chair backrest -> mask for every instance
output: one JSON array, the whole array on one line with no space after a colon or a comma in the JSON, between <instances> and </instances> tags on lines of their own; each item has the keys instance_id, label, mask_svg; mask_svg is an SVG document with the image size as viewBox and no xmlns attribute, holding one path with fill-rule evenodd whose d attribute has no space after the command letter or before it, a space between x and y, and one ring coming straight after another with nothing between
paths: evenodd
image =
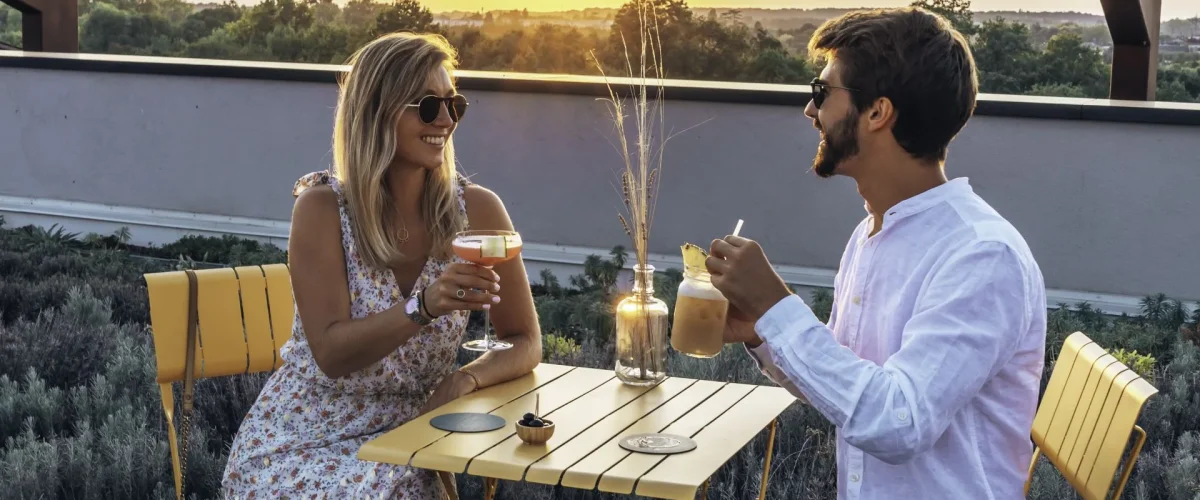
<instances>
[{"instance_id":1,"label":"chair backrest","mask_svg":"<svg viewBox=\"0 0 1200 500\"><path fill-rule=\"evenodd\" d=\"M1080 331L1069 336L1063 344L1034 420L1031 435L1036 446L1063 475L1077 492L1086 500L1107 498L1131 435L1135 432L1140 435L1124 467L1112 498L1119 498L1146 437L1136 421L1147 399L1158 392L1156 388ZM1031 478L1039 456L1035 453L1030 469Z\"/></svg>"},{"instance_id":2,"label":"chair backrest","mask_svg":"<svg viewBox=\"0 0 1200 500\"><path fill-rule=\"evenodd\" d=\"M197 344L194 376L201 378L270 371L282 365L277 351L290 338L294 316L293 296L288 269L284 264L200 270L195 271L197 282ZM161 384L179 381L184 378L188 324L189 288L188 277L184 271L146 274L152 330L157 364L157 382Z\"/></svg>"}]
</instances>

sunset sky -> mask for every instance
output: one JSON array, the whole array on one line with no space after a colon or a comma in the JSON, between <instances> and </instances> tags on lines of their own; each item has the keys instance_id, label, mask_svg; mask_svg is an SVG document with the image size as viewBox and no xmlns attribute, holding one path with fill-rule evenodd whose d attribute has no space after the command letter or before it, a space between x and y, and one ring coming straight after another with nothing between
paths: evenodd
<instances>
[{"instance_id":1,"label":"sunset sky","mask_svg":"<svg viewBox=\"0 0 1200 500\"><path fill-rule=\"evenodd\" d=\"M531 11L552 11L594 7L619 7L627 0L425 0L421 2L433 11L463 10L467 11L515 9L525 8ZM849 8L858 7L886 7L907 5L910 1L900 0L689 0L688 5L698 8L721 7L804 8L829 7ZM971 9L979 11L1000 10L1039 10L1072 11L1103 14L1099 0L1051 0L1047 2L1040 0L973 0ZM1200 15L1200 0L1162 0L1162 19L1187 18ZM1043 7L1049 3L1049 8Z\"/></svg>"}]
</instances>

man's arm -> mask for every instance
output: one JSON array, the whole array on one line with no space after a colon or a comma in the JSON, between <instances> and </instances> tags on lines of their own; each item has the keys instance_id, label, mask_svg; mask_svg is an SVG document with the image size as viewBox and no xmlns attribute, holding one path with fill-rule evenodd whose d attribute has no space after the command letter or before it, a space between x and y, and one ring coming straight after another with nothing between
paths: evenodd
<instances>
[{"instance_id":1,"label":"man's arm","mask_svg":"<svg viewBox=\"0 0 1200 500\"><path fill-rule=\"evenodd\" d=\"M797 386L789 380L786 373L780 369L772 354L771 350L767 344L758 339L757 342L742 344L760 372L769 379L783 388L804 403L808 403L807 399ZM836 300L831 306L829 321L825 324L831 335L836 326L837 316L837 305ZM834 281L835 291L840 285L840 273L837 273ZM752 329L754 325L747 322L743 323Z\"/></svg>"},{"instance_id":2,"label":"man's arm","mask_svg":"<svg viewBox=\"0 0 1200 500\"><path fill-rule=\"evenodd\" d=\"M773 358L770 350L764 342L757 347L752 347L747 344L743 345L758 369L763 375L786 390L803 403L808 403L808 400L795 384L787 377L786 373L781 370Z\"/></svg>"},{"instance_id":3,"label":"man's arm","mask_svg":"<svg viewBox=\"0 0 1200 500\"><path fill-rule=\"evenodd\" d=\"M954 414L964 406L1009 358L1032 315L1026 300L1030 293L1022 264L1013 250L1002 244L984 241L949 258L930 281L905 328L901 349L882 366L861 358L837 342L829 328L820 322L800 297L792 295L775 304L755 325L756 331L771 356L767 357L798 393L836 425L848 443L888 463L901 463L931 448L945 430Z\"/></svg>"}]
</instances>

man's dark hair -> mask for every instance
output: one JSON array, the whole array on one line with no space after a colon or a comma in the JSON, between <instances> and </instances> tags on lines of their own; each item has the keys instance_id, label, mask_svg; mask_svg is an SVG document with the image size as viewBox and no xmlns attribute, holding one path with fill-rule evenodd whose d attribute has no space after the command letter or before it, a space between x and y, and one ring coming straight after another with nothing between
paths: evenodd
<instances>
[{"instance_id":1,"label":"man's dark hair","mask_svg":"<svg viewBox=\"0 0 1200 500\"><path fill-rule=\"evenodd\" d=\"M886 97L891 101L897 116L892 132L898 143L915 158L941 162L945 160L948 144L963 127L974 111L978 86L975 64L966 39L943 17L923 9L910 7L852 12L826 22L814 34L809 43L809 53L815 60L835 57L840 61L842 85L856 90L850 92L855 106L861 114L879 98Z\"/></svg>"}]
</instances>

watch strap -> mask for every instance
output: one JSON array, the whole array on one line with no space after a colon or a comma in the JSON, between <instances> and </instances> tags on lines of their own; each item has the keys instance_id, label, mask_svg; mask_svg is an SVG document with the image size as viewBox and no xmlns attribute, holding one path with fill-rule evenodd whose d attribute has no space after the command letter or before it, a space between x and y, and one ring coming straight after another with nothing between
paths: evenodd
<instances>
[{"instance_id":1,"label":"watch strap","mask_svg":"<svg viewBox=\"0 0 1200 500\"><path fill-rule=\"evenodd\" d=\"M431 321L426 315L422 313L424 306L422 302L423 292L412 295L408 300L416 300L416 307L412 308L411 313L406 306L406 315L410 320L419 325L422 326L428 325Z\"/></svg>"}]
</instances>

